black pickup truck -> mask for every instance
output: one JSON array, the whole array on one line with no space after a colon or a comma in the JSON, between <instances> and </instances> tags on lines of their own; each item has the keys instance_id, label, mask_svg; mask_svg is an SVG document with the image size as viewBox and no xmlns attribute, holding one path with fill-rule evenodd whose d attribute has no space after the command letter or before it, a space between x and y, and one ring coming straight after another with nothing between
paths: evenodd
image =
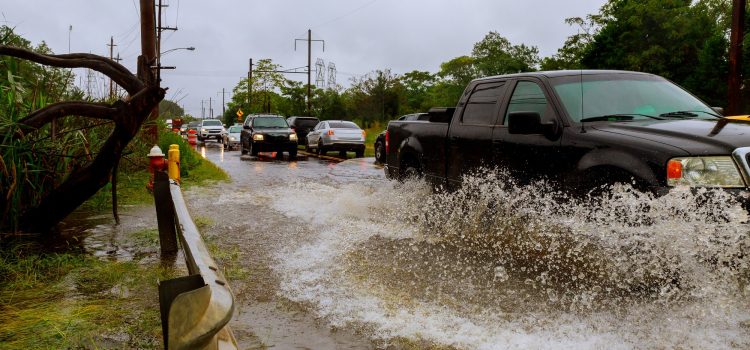
<instances>
[{"instance_id":1,"label":"black pickup truck","mask_svg":"<svg viewBox=\"0 0 750 350\"><path fill-rule=\"evenodd\" d=\"M434 182L450 186L460 183L463 175L481 167L505 169L522 184L543 177L565 189L588 190L607 184L627 181L642 190L664 193L674 186L719 187L747 196L750 179L750 117L722 117L720 108L712 108L682 88L659 76L637 72L584 70L524 73L491 77L474 80L468 85L455 108L432 109L429 122L392 121L388 126L386 138L386 175L395 178L417 173Z\"/></svg>"}]
</instances>

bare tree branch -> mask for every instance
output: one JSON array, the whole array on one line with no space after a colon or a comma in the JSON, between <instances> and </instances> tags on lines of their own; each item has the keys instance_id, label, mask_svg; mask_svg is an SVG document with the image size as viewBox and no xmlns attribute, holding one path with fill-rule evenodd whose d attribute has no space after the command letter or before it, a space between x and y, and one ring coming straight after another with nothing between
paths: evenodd
<instances>
[{"instance_id":1,"label":"bare tree branch","mask_svg":"<svg viewBox=\"0 0 750 350\"><path fill-rule=\"evenodd\" d=\"M61 102L52 104L44 108L40 109L21 119L18 122L34 129L38 129L52 121L67 116L76 115L88 117L97 119L114 120L114 117L118 110L108 104L100 103L74 102Z\"/></svg>"},{"instance_id":2,"label":"bare tree branch","mask_svg":"<svg viewBox=\"0 0 750 350\"><path fill-rule=\"evenodd\" d=\"M131 95L143 89L145 84L124 67L118 63L107 58L91 54L80 54L82 53L59 55L47 55L41 54L25 49L2 45L0 45L0 55L15 57L50 66L62 68L89 68L104 74L121 86Z\"/></svg>"}]
</instances>

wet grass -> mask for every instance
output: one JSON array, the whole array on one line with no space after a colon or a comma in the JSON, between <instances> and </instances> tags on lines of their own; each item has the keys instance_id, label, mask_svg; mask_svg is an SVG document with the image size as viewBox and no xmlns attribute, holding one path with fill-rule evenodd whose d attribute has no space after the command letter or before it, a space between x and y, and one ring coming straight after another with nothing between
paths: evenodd
<instances>
[{"instance_id":1,"label":"wet grass","mask_svg":"<svg viewBox=\"0 0 750 350\"><path fill-rule=\"evenodd\" d=\"M157 262L127 261L116 261L99 259L81 252L44 253L34 243L12 243L0 250L0 349L120 348L162 348L157 281L172 278L178 274L173 269L163 267ZM155 230L133 233L133 239L150 238Z\"/></svg>"},{"instance_id":2,"label":"wet grass","mask_svg":"<svg viewBox=\"0 0 750 350\"><path fill-rule=\"evenodd\" d=\"M147 169L141 171L121 172L118 175L117 191L118 189L118 205L123 206L148 205L153 204L153 197L150 191L146 188L150 175ZM202 159L189 173L181 177L182 185L186 189L196 186L200 186L217 181L228 181L230 178L228 174L207 159ZM83 209L91 211L105 211L111 208L111 196L112 188L109 183L83 205Z\"/></svg>"}]
</instances>

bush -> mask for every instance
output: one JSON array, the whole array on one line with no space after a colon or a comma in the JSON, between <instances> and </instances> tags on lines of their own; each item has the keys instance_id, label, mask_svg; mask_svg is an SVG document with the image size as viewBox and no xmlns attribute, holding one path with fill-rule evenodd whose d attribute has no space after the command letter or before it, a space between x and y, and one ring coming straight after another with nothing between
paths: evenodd
<instances>
[{"instance_id":1,"label":"bush","mask_svg":"<svg viewBox=\"0 0 750 350\"><path fill-rule=\"evenodd\" d=\"M187 176L189 172L197 167L201 164L202 160L201 156L194 150L192 146L179 135L172 132L162 132L159 136L159 146L166 155L171 144L178 144L180 151L180 168L181 176Z\"/></svg>"}]
</instances>

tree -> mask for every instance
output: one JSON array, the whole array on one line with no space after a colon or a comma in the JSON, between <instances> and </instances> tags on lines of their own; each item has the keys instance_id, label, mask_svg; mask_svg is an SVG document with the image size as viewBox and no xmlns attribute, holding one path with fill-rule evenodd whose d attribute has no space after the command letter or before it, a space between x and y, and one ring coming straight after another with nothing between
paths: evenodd
<instances>
[{"instance_id":1,"label":"tree","mask_svg":"<svg viewBox=\"0 0 750 350\"><path fill-rule=\"evenodd\" d=\"M428 93L430 89L435 83L437 78L434 74L424 71L416 71L416 70L404 74L403 76L399 77L399 81L404 88L405 94L405 105L402 109L405 114L424 111L430 107L425 105L425 103L428 99Z\"/></svg>"},{"instance_id":2,"label":"tree","mask_svg":"<svg viewBox=\"0 0 750 350\"><path fill-rule=\"evenodd\" d=\"M475 44L472 52L473 62L479 76L488 76L532 71L536 70L539 63L538 50L536 47L523 44L517 45L512 45L509 40L503 37L495 31L491 31L479 42Z\"/></svg>"},{"instance_id":3,"label":"tree","mask_svg":"<svg viewBox=\"0 0 750 350\"><path fill-rule=\"evenodd\" d=\"M11 44L20 41L12 38L12 31L4 28L0 43L0 55L3 59L0 75L8 77L0 90L0 101L11 101L5 108L9 114L1 116L0 134L4 135L2 142L2 173L0 193L5 199L0 209L6 214L13 210L11 217L3 216L4 224L10 224L28 231L46 232L112 180L114 194L117 170L124 149L135 136L150 113L164 97L165 90L159 87L150 67L154 64L139 56L137 77L118 63L97 55L77 53L64 55L56 55L46 52L39 52ZM109 103L97 103L85 101L65 101L50 103L24 94L24 85L15 79L28 73L19 68L26 65L27 61L47 67L64 68L88 68L106 75L128 92L127 98ZM111 132L99 149L85 140L77 150L69 150L64 154L50 153L56 142L48 141L52 136L62 137L72 132L82 135L81 128L50 134L49 124L55 121L64 121L72 118L83 119L84 128L93 122L103 125L109 124ZM32 73L23 79L28 83L45 76ZM76 162L69 162L69 154L76 158ZM59 168L59 164L69 164L71 167ZM28 183L32 178L36 179L32 186ZM29 113L25 117L21 117L28 109ZM43 72L48 68L36 68Z\"/></svg>"},{"instance_id":4,"label":"tree","mask_svg":"<svg viewBox=\"0 0 750 350\"><path fill-rule=\"evenodd\" d=\"M377 70L361 77L352 79L352 85L349 90L351 98L350 103L352 104L349 110L356 112L357 116L366 124L376 121L385 121L395 116L399 115L403 97L403 88L397 76L392 74L389 68L384 70Z\"/></svg>"}]
</instances>

